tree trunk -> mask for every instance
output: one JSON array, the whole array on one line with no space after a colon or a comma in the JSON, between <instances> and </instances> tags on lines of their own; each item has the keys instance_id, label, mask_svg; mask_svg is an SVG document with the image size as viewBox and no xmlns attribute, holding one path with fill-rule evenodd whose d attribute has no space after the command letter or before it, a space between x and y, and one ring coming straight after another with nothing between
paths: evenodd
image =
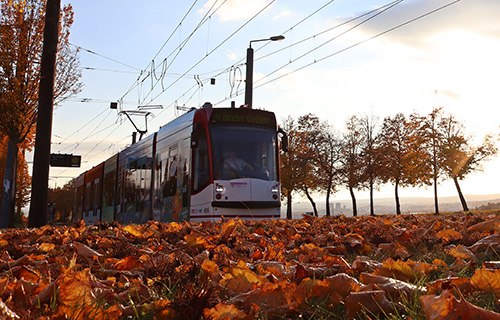
<instances>
[{"instance_id":1,"label":"tree trunk","mask_svg":"<svg viewBox=\"0 0 500 320\"><path fill-rule=\"evenodd\" d=\"M328 218L331 214L329 202L330 198L332 182L331 184L331 179L330 177L330 181L327 188L326 193L326 215Z\"/></svg>"},{"instance_id":2,"label":"tree trunk","mask_svg":"<svg viewBox=\"0 0 500 320\"><path fill-rule=\"evenodd\" d=\"M40 70L39 97L35 146L33 162L32 192L28 222L28 227L40 227L47 224L47 209L49 166L52 124L53 106L53 94L57 48L58 43L59 17L61 0L47 0L45 25L44 30L44 41L42 51Z\"/></svg>"},{"instance_id":3,"label":"tree trunk","mask_svg":"<svg viewBox=\"0 0 500 320\"><path fill-rule=\"evenodd\" d=\"M9 139L8 144L6 162L3 187L4 186L2 197L0 225L1 228L10 228L14 227L15 207L16 184L17 170L17 161L18 147L17 143L10 140Z\"/></svg>"},{"instance_id":4,"label":"tree trunk","mask_svg":"<svg viewBox=\"0 0 500 320\"><path fill-rule=\"evenodd\" d=\"M351 187L349 187L349 189L352 201L352 208L353 216L357 216L357 207L356 200L353 188Z\"/></svg>"},{"instance_id":5,"label":"tree trunk","mask_svg":"<svg viewBox=\"0 0 500 320\"><path fill-rule=\"evenodd\" d=\"M396 179L395 184L395 195L396 209L396 213L397 215L401 215L400 201L399 196L398 190L399 184L399 179Z\"/></svg>"},{"instance_id":6,"label":"tree trunk","mask_svg":"<svg viewBox=\"0 0 500 320\"><path fill-rule=\"evenodd\" d=\"M439 215L439 207L438 200L437 183L437 176L434 176L434 196L435 214L438 215Z\"/></svg>"},{"instance_id":7,"label":"tree trunk","mask_svg":"<svg viewBox=\"0 0 500 320\"><path fill-rule=\"evenodd\" d=\"M311 196L308 191L308 187L307 189L306 187L304 191L313 208L314 216L317 217L318 217L318 214L316 204L314 201L314 200Z\"/></svg>"},{"instance_id":8,"label":"tree trunk","mask_svg":"<svg viewBox=\"0 0 500 320\"><path fill-rule=\"evenodd\" d=\"M464 211L466 212L470 210L469 209L465 198L462 192L458 182L458 178L457 177L453 177L453 180L455 184L460 200Z\"/></svg>"},{"instance_id":9,"label":"tree trunk","mask_svg":"<svg viewBox=\"0 0 500 320\"><path fill-rule=\"evenodd\" d=\"M373 216L375 215L374 208L374 204L373 187L373 183L374 182L370 181L370 188L369 186L370 192L370 215Z\"/></svg>"},{"instance_id":10,"label":"tree trunk","mask_svg":"<svg viewBox=\"0 0 500 320\"><path fill-rule=\"evenodd\" d=\"M286 218L288 219L292 219L292 196L291 191L288 191L287 194L287 209Z\"/></svg>"}]
</instances>

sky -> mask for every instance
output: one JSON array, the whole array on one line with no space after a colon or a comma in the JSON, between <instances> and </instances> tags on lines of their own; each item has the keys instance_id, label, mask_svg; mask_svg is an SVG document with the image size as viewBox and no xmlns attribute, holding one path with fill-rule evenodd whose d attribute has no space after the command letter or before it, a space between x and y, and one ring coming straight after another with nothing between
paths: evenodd
<instances>
[{"instance_id":1,"label":"sky","mask_svg":"<svg viewBox=\"0 0 500 320\"><path fill-rule=\"evenodd\" d=\"M486 133L499 133L500 117L498 79L500 72L500 23L500 2L496 0L405 0L401 1L357 0L211 0L207 1L137 0L62 0L63 5L72 4L74 11L74 21L70 37L71 44L80 49L79 55L82 68L83 91L55 108L52 133L52 153L69 153L82 155L82 168L51 168L49 185L60 187L70 179L98 164L130 144L134 126L120 111L133 111L140 106L149 116L139 115L131 117L135 124L144 130L147 118L147 133L152 133L182 113L185 108L198 107L209 101L216 107L229 107L232 100L238 106L244 104L244 84L246 51L251 41L283 34L285 40L277 42L264 41L251 43L255 51L253 105L276 113L279 123L290 117L297 118L308 113L315 114L341 132L350 115L374 115L381 122L385 116L394 116L397 112L427 114L436 106L456 116L479 141ZM500 159L486 162L484 172L472 175L461 184L464 194L500 194ZM410 189L400 190L400 196L433 197L432 189ZM438 190L440 196L455 196L456 190L452 183L443 181ZM393 197L393 186L384 186L376 193L375 197ZM341 190L333 198L349 199L348 192ZM111 101L120 103L118 111L109 108ZM367 192L357 192L358 199L368 198Z\"/></svg>"}]
</instances>

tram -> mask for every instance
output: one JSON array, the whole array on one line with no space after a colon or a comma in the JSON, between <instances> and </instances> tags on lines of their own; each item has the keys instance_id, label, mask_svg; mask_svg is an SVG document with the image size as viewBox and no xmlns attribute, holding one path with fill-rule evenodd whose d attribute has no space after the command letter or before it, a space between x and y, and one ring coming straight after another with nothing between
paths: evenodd
<instances>
[{"instance_id":1,"label":"tram","mask_svg":"<svg viewBox=\"0 0 500 320\"><path fill-rule=\"evenodd\" d=\"M190 111L162 127L155 133L143 139L82 174L75 181L75 206L73 221L84 220L86 224L93 224L99 221L107 222L116 221L123 224L132 223L140 224L152 219L165 222L176 221L212 221L224 218L259 219L275 219L280 217L279 145L278 138L281 133L282 148L287 149L287 138L285 133L277 127L274 113L262 110L243 108L213 108L208 102L203 107Z\"/></svg>"}]
</instances>

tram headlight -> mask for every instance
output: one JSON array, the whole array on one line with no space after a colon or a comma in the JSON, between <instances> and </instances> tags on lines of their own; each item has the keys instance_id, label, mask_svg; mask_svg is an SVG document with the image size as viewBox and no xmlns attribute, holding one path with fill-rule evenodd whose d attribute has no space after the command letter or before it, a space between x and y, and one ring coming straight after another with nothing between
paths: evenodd
<instances>
[{"instance_id":1,"label":"tram headlight","mask_svg":"<svg viewBox=\"0 0 500 320\"><path fill-rule=\"evenodd\" d=\"M279 185L275 185L271 188L271 192L273 195L273 199L278 199L280 190L279 189Z\"/></svg>"},{"instance_id":2,"label":"tram headlight","mask_svg":"<svg viewBox=\"0 0 500 320\"><path fill-rule=\"evenodd\" d=\"M217 194L221 194L225 192L225 190L224 186L217 184L215 187L215 191Z\"/></svg>"}]
</instances>

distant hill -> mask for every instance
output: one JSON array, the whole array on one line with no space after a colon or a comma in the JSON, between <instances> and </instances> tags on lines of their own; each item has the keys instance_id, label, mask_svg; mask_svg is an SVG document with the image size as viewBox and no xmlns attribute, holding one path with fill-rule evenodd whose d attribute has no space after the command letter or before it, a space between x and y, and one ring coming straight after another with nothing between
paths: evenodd
<instances>
[{"instance_id":1,"label":"distant hill","mask_svg":"<svg viewBox=\"0 0 500 320\"><path fill-rule=\"evenodd\" d=\"M400 199L402 213L415 213L434 212L434 199L426 197L404 197ZM500 194L493 194L491 195L465 195L469 208L481 210L494 209L500 209ZM395 214L395 202L393 198L381 198L374 200L375 204L375 214ZM451 197L443 197L439 198L440 212L446 212L461 211L462 207L457 196ZM331 211L335 215L341 214L352 215L351 199L344 200L335 200L330 202ZM305 213L313 211L309 201L302 201L298 202L294 202L292 208L294 217L299 218ZM357 202L359 216L369 214L369 199L359 199ZM316 201L319 216L324 216L326 212L325 201ZM282 217L286 216L286 205L282 205ZM498 205L496 207L486 207Z\"/></svg>"}]
</instances>

